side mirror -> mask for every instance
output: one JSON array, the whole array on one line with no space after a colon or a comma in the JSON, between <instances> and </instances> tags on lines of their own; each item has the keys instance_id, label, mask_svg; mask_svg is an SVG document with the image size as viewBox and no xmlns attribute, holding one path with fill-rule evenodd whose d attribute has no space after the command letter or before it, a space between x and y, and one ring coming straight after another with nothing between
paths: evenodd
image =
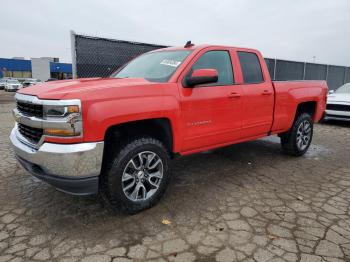
<instances>
[{"instance_id":1,"label":"side mirror","mask_svg":"<svg viewBox=\"0 0 350 262\"><path fill-rule=\"evenodd\" d=\"M186 80L186 86L189 87L193 87L197 85L204 84L214 83L218 81L218 73L216 69L197 69L192 72L191 76L187 77Z\"/></svg>"},{"instance_id":2,"label":"side mirror","mask_svg":"<svg viewBox=\"0 0 350 262\"><path fill-rule=\"evenodd\" d=\"M335 93L335 91L333 90L329 90L329 93L330 95Z\"/></svg>"}]
</instances>

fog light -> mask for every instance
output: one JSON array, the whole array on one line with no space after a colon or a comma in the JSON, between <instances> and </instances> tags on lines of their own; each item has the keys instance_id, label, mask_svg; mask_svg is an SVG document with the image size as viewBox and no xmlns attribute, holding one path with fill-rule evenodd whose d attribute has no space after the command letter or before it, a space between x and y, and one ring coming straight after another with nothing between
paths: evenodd
<instances>
[{"instance_id":1,"label":"fog light","mask_svg":"<svg viewBox=\"0 0 350 262\"><path fill-rule=\"evenodd\" d=\"M68 130L56 129L44 129L44 135L55 136L60 136L65 137L65 136L69 137L74 136L79 136L80 134L80 132L76 132Z\"/></svg>"}]
</instances>

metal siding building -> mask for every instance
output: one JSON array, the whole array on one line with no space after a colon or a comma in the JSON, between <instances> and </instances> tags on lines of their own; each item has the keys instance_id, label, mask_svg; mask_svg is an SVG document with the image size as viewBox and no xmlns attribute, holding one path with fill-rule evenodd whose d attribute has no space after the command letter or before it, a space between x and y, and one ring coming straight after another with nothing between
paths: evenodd
<instances>
[{"instance_id":1,"label":"metal siding building","mask_svg":"<svg viewBox=\"0 0 350 262\"><path fill-rule=\"evenodd\" d=\"M15 72L31 72L31 61L29 60L12 59L0 58L0 78L7 75L5 75L7 71Z\"/></svg>"},{"instance_id":2,"label":"metal siding building","mask_svg":"<svg viewBox=\"0 0 350 262\"><path fill-rule=\"evenodd\" d=\"M53 73L72 73L72 64L66 63L50 62L50 71Z\"/></svg>"},{"instance_id":3,"label":"metal siding building","mask_svg":"<svg viewBox=\"0 0 350 262\"><path fill-rule=\"evenodd\" d=\"M14 59L0 58L0 78L7 76L9 77L22 78L28 78L32 77L32 61L30 60ZM70 76L72 73L72 65L67 63L51 62L49 64L49 68L50 74L54 76L58 76L60 74L65 74Z\"/></svg>"}]
</instances>

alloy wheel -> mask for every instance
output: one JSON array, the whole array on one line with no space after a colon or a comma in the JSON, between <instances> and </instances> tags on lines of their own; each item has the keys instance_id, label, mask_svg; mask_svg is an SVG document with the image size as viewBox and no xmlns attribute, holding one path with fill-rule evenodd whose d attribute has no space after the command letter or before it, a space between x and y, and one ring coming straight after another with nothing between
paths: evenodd
<instances>
[{"instance_id":1,"label":"alloy wheel","mask_svg":"<svg viewBox=\"0 0 350 262\"><path fill-rule=\"evenodd\" d=\"M122 185L123 191L125 195L129 200L134 201L142 201L146 200L150 198L155 194L158 189L162 179L164 170L163 163L160 157L156 153L149 151L143 151L132 157L127 164L123 172L122 179Z\"/></svg>"},{"instance_id":2,"label":"alloy wheel","mask_svg":"<svg viewBox=\"0 0 350 262\"><path fill-rule=\"evenodd\" d=\"M309 145L311 141L311 132L312 130L310 121L304 120L299 126L297 130L297 134L296 139L298 149L302 151L306 149Z\"/></svg>"}]
</instances>

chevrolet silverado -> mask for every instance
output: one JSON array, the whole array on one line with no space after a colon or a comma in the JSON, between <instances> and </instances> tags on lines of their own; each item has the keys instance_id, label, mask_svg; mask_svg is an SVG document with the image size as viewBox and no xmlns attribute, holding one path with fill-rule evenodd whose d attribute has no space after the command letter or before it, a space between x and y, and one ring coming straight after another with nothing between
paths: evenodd
<instances>
[{"instance_id":1,"label":"chevrolet silverado","mask_svg":"<svg viewBox=\"0 0 350 262\"><path fill-rule=\"evenodd\" d=\"M16 122L10 137L17 159L29 173L63 191L75 195L99 194L108 207L130 213L134 213L153 206L164 193L171 175L169 168L170 159L198 152L273 135L279 135L283 152L299 157L308 150L313 136L313 123L319 121L325 110L328 89L325 81L272 81L261 53L253 49L218 46L195 46L189 43L183 47L159 49L139 56L115 72L108 78L77 79L45 83L22 89L16 93L16 108L12 111Z\"/></svg>"}]
</instances>

